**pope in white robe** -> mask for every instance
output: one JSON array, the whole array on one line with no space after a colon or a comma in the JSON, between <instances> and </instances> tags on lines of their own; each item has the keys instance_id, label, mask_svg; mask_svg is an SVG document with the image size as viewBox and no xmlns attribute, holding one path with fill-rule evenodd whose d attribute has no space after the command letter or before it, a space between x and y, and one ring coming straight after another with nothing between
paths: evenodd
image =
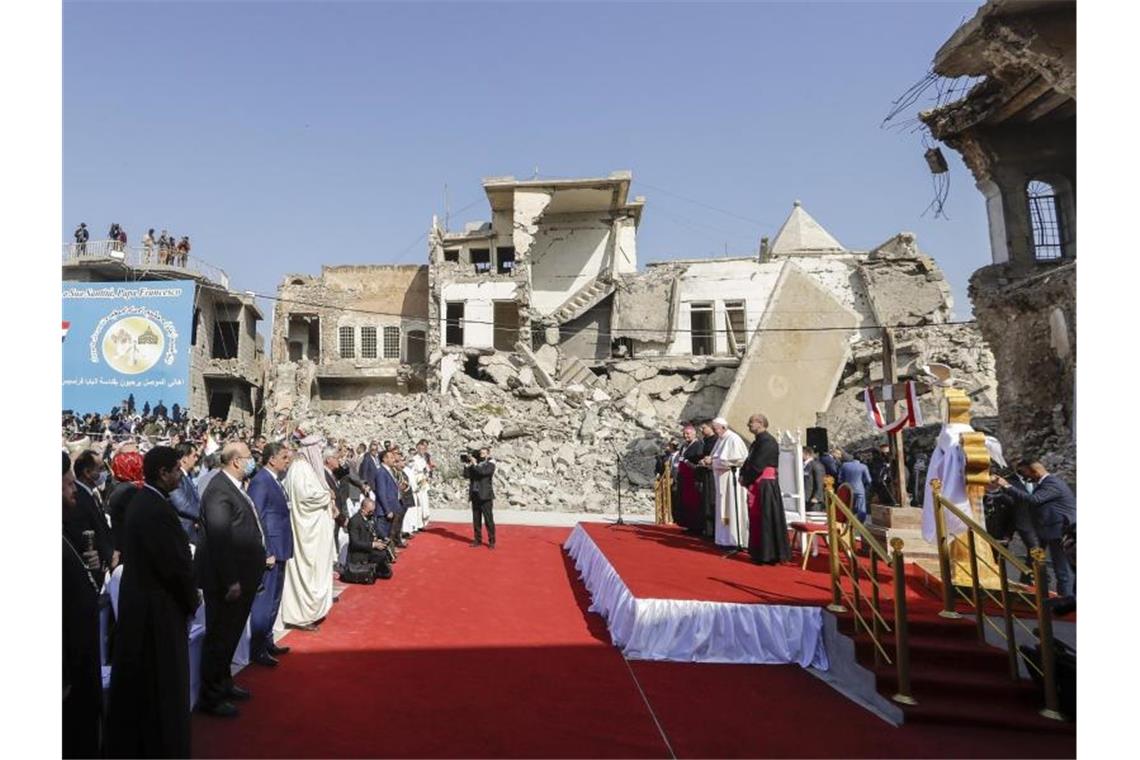
<instances>
[{"instance_id":1,"label":"pope in white robe","mask_svg":"<svg viewBox=\"0 0 1140 760\"><path fill-rule=\"evenodd\" d=\"M294 555L285 566L285 579L279 618L284 625L300 626L312 624L326 616L333 603L333 578L336 555L334 540L333 496L323 479L322 440L306 444L312 439L306 439L301 450L290 466L283 484L289 498L291 520L294 538Z\"/></svg>"},{"instance_id":2,"label":"pope in white robe","mask_svg":"<svg viewBox=\"0 0 1140 760\"><path fill-rule=\"evenodd\" d=\"M416 511L417 530L426 526L430 520L429 498L430 480L430 467L427 457L423 454L417 453L410 461L405 470L415 498L415 507L408 512Z\"/></svg>"},{"instance_id":3,"label":"pope in white robe","mask_svg":"<svg viewBox=\"0 0 1140 760\"><path fill-rule=\"evenodd\" d=\"M715 485L716 506L715 521L715 544L728 547L739 547L748 545L749 528L747 491L733 475L732 468L736 467L737 471L748 455L748 448L739 435L728 428L724 418L718 418L711 423L718 437L710 456Z\"/></svg>"}]
</instances>

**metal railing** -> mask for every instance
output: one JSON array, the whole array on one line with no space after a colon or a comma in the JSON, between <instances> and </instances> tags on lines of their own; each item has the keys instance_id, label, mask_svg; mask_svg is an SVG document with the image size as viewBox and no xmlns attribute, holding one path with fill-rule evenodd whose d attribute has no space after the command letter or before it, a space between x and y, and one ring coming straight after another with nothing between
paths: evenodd
<instances>
[{"instance_id":1,"label":"metal railing","mask_svg":"<svg viewBox=\"0 0 1140 760\"><path fill-rule=\"evenodd\" d=\"M90 240L84 243L64 243L62 264L74 265L84 262L106 259L116 260L132 268L141 269L185 271L205 278L229 288L229 279L224 270L195 257L177 251L173 248L161 249L157 246L133 248L123 243L111 240Z\"/></svg>"},{"instance_id":2,"label":"metal railing","mask_svg":"<svg viewBox=\"0 0 1140 760\"><path fill-rule=\"evenodd\" d=\"M898 691L891 699L902 704L913 705L917 703L911 692L909 640L907 613L903 541L899 538L892 538L889 552L858 519L848 506L835 495L834 477L828 476L825 480L828 523L830 572L833 599L828 609L833 612L846 612L845 602L850 606L858 633L860 628L871 637L875 665L886 664L896 666ZM882 612L880 561L891 567L893 576L893 628ZM869 572L861 568L855 544L857 536L869 555ZM894 633L894 659L888 654L884 641ZM863 581L870 582L870 597L860 588ZM850 594L843 587L845 577L850 583ZM865 605L870 613L865 618L861 609ZM841 515L846 522L838 522Z\"/></svg>"},{"instance_id":3,"label":"metal railing","mask_svg":"<svg viewBox=\"0 0 1140 760\"><path fill-rule=\"evenodd\" d=\"M1051 609L1048 604L1048 583L1045 565L1045 551L1039 547L1031 549L1032 569L988 533L975 519L941 495L941 480L932 480L931 485L934 506L944 609L938 614L950 618L962 617L955 609L955 595L961 597L974 611L978 640L984 644L987 624L1006 642L1009 676L1014 681L1020 679L1018 661L1040 676L1044 685L1045 707L1039 714L1050 719L1065 720L1059 709L1054 657L1055 652ZM1014 626L1019 626L1029 637L1039 643L1040 666L1018 648ZM1035 632L1014 614L1014 605L1017 599L1036 614L1038 626ZM979 564L996 572L999 579L999 597L979 581ZM946 520L947 510L966 526L965 542L958 536L947 537ZM1009 582L1007 565L1011 565L1025 576L1033 576L1032 588ZM969 573L971 581L969 593L953 582L954 567ZM1000 611L1003 625L999 627L985 613L987 601L994 603ZM952 556L951 545L954 541L964 544L968 566ZM989 561L978 550L978 539L989 548Z\"/></svg>"}]
</instances>

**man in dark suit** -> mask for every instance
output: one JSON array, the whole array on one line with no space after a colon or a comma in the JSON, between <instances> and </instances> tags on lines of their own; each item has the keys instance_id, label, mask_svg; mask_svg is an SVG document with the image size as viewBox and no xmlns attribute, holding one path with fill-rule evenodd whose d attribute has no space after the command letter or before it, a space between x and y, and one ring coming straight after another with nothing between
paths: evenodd
<instances>
[{"instance_id":1,"label":"man in dark suit","mask_svg":"<svg viewBox=\"0 0 1140 760\"><path fill-rule=\"evenodd\" d=\"M270 667L277 665L276 656L288 653L290 647L278 647L273 640L273 628L280 607L285 578L285 564L293 555L293 536L287 495L281 481L292 459L292 450L280 443L266 443L262 450L262 467L249 482L248 495L256 507L265 535L266 553L275 560L266 570L251 609L251 661Z\"/></svg>"},{"instance_id":2,"label":"man in dark suit","mask_svg":"<svg viewBox=\"0 0 1140 760\"><path fill-rule=\"evenodd\" d=\"M62 650L63 702L62 706L63 758L100 757L100 728L103 700L101 669L99 619L99 591L91 577L78 549L64 535L62 549ZM62 452L62 504L64 515L77 508L75 482L68 453Z\"/></svg>"},{"instance_id":3,"label":"man in dark suit","mask_svg":"<svg viewBox=\"0 0 1140 760\"><path fill-rule=\"evenodd\" d=\"M183 474L178 486L170 495L170 499L178 512L184 529L191 543L197 546L199 542L200 522L200 499L191 475L192 470L198 465L199 453L196 445L186 442L174 446L180 457L180 469Z\"/></svg>"},{"instance_id":4,"label":"man in dark suit","mask_svg":"<svg viewBox=\"0 0 1140 760\"><path fill-rule=\"evenodd\" d=\"M374 482L376 472L380 467L380 452L378 442L372 441L360 465L360 471L359 475L360 479L363 483L370 484Z\"/></svg>"},{"instance_id":5,"label":"man in dark suit","mask_svg":"<svg viewBox=\"0 0 1140 760\"><path fill-rule=\"evenodd\" d=\"M474 537L470 545L475 548L482 544L482 523L486 522L488 538L488 548L495 549L496 537L493 515L493 502L494 498L493 479L496 464L491 457L489 448L485 447L479 450L475 459L464 455L464 474L469 480L469 496L472 509Z\"/></svg>"},{"instance_id":6,"label":"man in dark suit","mask_svg":"<svg viewBox=\"0 0 1140 760\"><path fill-rule=\"evenodd\" d=\"M1073 596L1075 592L1075 581L1069 561L1063 546L1063 535L1067 527L1076 525L1076 509L1075 496L1067 484L1056 476L1049 473L1040 461L1026 459L1018 463L1017 470L1022 479L1034 485L1032 493L1016 488L1003 478L995 477L992 481L999 486L1003 494L1012 498L1014 502L1028 506L1037 536L1046 549L1056 578L1057 592L1060 596Z\"/></svg>"},{"instance_id":7,"label":"man in dark suit","mask_svg":"<svg viewBox=\"0 0 1140 760\"><path fill-rule=\"evenodd\" d=\"M401 546L399 518L402 512L398 484L391 465L394 453L387 449L382 456L380 465L374 474L372 484L373 492L377 505L375 524L377 535L391 539L394 546Z\"/></svg>"},{"instance_id":8,"label":"man in dark suit","mask_svg":"<svg viewBox=\"0 0 1140 760\"><path fill-rule=\"evenodd\" d=\"M814 450L809 446L804 446L802 455L803 459L803 470L806 511L826 511L824 480L827 474L824 465L815 456Z\"/></svg>"},{"instance_id":9,"label":"man in dark suit","mask_svg":"<svg viewBox=\"0 0 1140 760\"><path fill-rule=\"evenodd\" d=\"M339 534L342 529L346 529L348 520L347 500L346 493L340 488L341 476L344 472L341 459L337 449L327 446L323 453L323 476L327 487L332 493L337 511L334 521L334 548L339 547Z\"/></svg>"},{"instance_id":10,"label":"man in dark suit","mask_svg":"<svg viewBox=\"0 0 1140 760\"><path fill-rule=\"evenodd\" d=\"M189 546L177 515L166 495L176 487L181 477L178 453L173 448L162 446L149 450L144 458L145 485L139 489L128 509L123 562L108 708L108 757L190 757L190 664L187 626L200 601Z\"/></svg>"},{"instance_id":11,"label":"man in dark suit","mask_svg":"<svg viewBox=\"0 0 1140 760\"><path fill-rule=\"evenodd\" d=\"M99 491L106 479L106 472L101 458L94 451L86 450L79 454L74 463L75 482L78 487L76 495L76 508L63 513L63 534L83 554L93 581L102 589L106 570L110 570L114 547L114 538L104 512ZM88 546L88 536L93 544L93 548Z\"/></svg>"},{"instance_id":12,"label":"man in dark suit","mask_svg":"<svg viewBox=\"0 0 1140 760\"><path fill-rule=\"evenodd\" d=\"M387 579L393 577L385 547L387 543L376 536L373 520L376 502L366 497L362 502L360 510L348 521L349 546L348 560L349 566L362 565L373 565L375 578Z\"/></svg>"},{"instance_id":13,"label":"man in dark suit","mask_svg":"<svg viewBox=\"0 0 1140 760\"><path fill-rule=\"evenodd\" d=\"M239 713L230 700L249 699L249 692L233 683L230 671L231 662L252 607L252 603L265 570L275 564L275 558L267 557L263 531L256 508L242 489L242 482L253 474L255 464L247 446L240 442L230 442L223 447L220 458L221 470L206 488L202 498L202 516L203 536L195 557L199 581L204 592L206 609L206 633L202 653L199 709L209 714L225 717L234 717Z\"/></svg>"}]
</instances>

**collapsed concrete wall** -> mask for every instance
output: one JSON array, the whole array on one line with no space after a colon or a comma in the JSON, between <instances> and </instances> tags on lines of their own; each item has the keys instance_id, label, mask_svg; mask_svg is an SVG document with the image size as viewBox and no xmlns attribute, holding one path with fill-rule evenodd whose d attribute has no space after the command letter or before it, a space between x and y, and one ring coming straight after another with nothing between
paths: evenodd
<instances>
[{"instance_id":1,"label":"collapsed concrete wall","mask_svg":"<svg viewBox=\"0 0 1140 760\"><path fill-rule=\"evenodd\" d=\"M1043 271L1032 277L1010 281L1006 265L994 265L978 270L970 280L970 292L981 333L1002 360L997 369L1000 435L1012 457L1030 456L1042 458L1048 469L1074 484L1076 480L1076 262Z\"/></svg>"},{"instance_id":2,"label":"collapsed concrete wall","mask_svg":"<svg viewBox=\"0 0 1140 760\"><path fill-rule=\"evenodd\" d=\"M734 431L750 440L747 424L750 415L760 412L767 416L773 430L802 430L815 424L817 414L828 406L850 350L850 341L859 322L858 315L838 302L832 295L793 263L784 264L773 294L720 411Z\"/></svg>"}]
</instances>

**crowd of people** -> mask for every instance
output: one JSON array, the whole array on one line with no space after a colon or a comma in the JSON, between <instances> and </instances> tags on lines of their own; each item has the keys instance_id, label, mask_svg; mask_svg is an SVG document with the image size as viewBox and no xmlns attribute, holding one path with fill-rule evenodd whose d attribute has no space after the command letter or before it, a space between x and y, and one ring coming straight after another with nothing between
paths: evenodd
<instances>
[{"instance_id":1,"label":"crowd of people","mask_svg":"<svg viewBox=\"0 0 1140 760\"><path fill-rule=\"evenodd\" d=\"M436 466L424 439L406 451L392 441L352 444L297 432L271 440L251 436L246 428L214 419L194 420L168 413L160 404L148 416L132 415L129 400L106 416L65 414L63 463L64 755L70 757L189 756L189 622L203 604L205 621L197 709L213 716L234 717L251 694L233 681L230 667L248 619L250 628L250 662L273 668L290 649L276 642L284 628L315 632L334 606L334 576L346 583L367 583L393 578L393 566L430 519L429 493ZM464 474L470 479L476 545L481 544L481 522L486 521L490 547L496 543L492 513L494 461L485 449L467 461ZM98 599L118 581L117 608L110 634L110 688L104 715ZM131 432L115 432L128 422Z\"/></svg>"},{"instance_id":2,"label":"crowd of people","mask_svg":"<svg viewBox=\"0 0 1140 760\"><path fill-rule=\"evenodd\" d=\"M722 419L685 424L680 441L669 441L656 463L658 522L673 521L691 534L705 537L724 547L743 547L745 536L752 552L753 496L743 475L757 448L756 441L750 450ZM1052 575L1051 588L1061 597L1075 596L1076 540L1076 499L1070 487L1035 458L1023 458L1003 477L1001 468L994 462L990 486L983 500L985 528L991 535L1025 556L1025 564L1031 566L1030 551L1039 547L1046 551ZM853 455L839 446L820 452L809 446L802 447L802 470L807 521L826 521L825 478L832 477L835 488L846 485L850 493L850 509L861 522L868 523L870 503L893 507L899 504L889 443ZM911 505L923 506L929 456L921 451L906 456L905 480ZM765 442L765 466L778 467L778 445ZM772 515L772 525L784 526L783 508L777 488L770 499L780 507L778 516ZM758 561L770 561L773 556L786 559L786 555L766 548L752 555ZM740 470L738 488L732 489L732 473ZM778 545L768 531L763 531L769 545Z\"/></svg>"},{"instance_id":3,"label":"crowd of people","mask_svg":"<svg viewBox=\"0 0 1140 760\"><path fill-rule=\"evenodd\" d=\"M749 418L748 427L755 440L747 447L740 436L730 429L723 418L684 425L681 443L670 441L657 463L657 501L659 509L668 512L669 518L689 533L711 539L719 546L734 549L747 549L752 560L759 564L773 564L789 561L790 551L782 499L778 482L779 444L768 431L768 419L758 412Z\"/></svg>"},{"instance_id":4,"label":"crowd of people","mask_svg":"<svg viewBox=\"0 0 1140 760\"><path fill-rule=\"evenodd\" d=\"M155 231L152 227L142 238L143 263L186 267L192 245L188 236L178 237L169 233L164 229L156 238ZM112 223L107 235L111 250L121 252L125 251L128 240L126 230L118 223ZM77 227L73 234L75 242L75 252L77 256L87 255L87 244L90 238L90 233L85 222Z\"/></svg>"}]
</instances>

